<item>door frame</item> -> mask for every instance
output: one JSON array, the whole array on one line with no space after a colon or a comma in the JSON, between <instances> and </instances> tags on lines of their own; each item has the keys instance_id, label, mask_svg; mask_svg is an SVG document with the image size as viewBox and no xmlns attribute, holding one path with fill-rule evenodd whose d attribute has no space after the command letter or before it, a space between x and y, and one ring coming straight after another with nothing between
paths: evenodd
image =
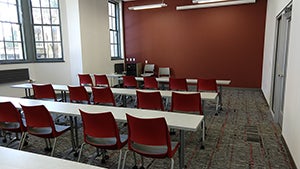
<instances>
[{"instance_id":1,"label":"door frame","mask_svg":"<svg viewBox=\"0 0 300 169\"><path fill-rule=\"evenodd\" d=\"M274 97L275 87L275 81L277 74L276 70L277 66L276 67L277 61L278 46L279 34L279 28L280 24L279 19L281 17L285 17L282 15L285 15L286 11L289 11L289 13L292 9L292 2L291 2L277 15L276 20L275 36L274 47L272 67L271 85L270 106L271 113L272 111L273 120L279 124L281 128L283 118L282 116L280 120L280 115L281 117L280 111L278 114L273 111L274 101L273 103ZM286 80L286 75L288 55L290 35L290 26L289 24L289 28L285 34L287 35L285 45L287 46L284 52L285 53L284 64L283 66L285 71L285 75L283 83L282 96L283 94L282 103L281 102L283 108L284 106L285 86ZM281 113L284 114L284 112Z\"/></svg>"}]
</instances>

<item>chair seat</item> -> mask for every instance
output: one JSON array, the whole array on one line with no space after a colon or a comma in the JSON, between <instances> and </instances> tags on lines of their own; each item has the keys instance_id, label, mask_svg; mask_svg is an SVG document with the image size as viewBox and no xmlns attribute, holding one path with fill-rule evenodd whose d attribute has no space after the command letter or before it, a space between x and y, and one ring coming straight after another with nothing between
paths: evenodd
<instances>
[{"instance_id":1,"label":"chair seat","mask_svg":"<svg viewBox=\"0 0 300 169\"><path fill-rule=\"evenodd\" d=\"M50 127L40 127L36 128L38 127L31 128L33 127L29 127L28 130L29 133L36 135L42 135L51 134L52 132L52 128Z\"/></svg>"},{"instance_id":2,"label":"chair seat","mask_svg":"<svg viewBox=\"0 0 300 169\"><path fill-rule=\"evenodd\" d=\"M144 73L140 75L143 77L155 76L154 75L154 73Z\"/></svg>"},{"instance_id":3,"label":"chair seat","mask_svg":"<svg viewBox=\"0 0 300 169\"><path fill-rule=\"evenodd\" d=\"M58 125L55 124L55 128L56 132L53 133L51 127L42 127L28 128L28 132L34 135L39 136L43 136L49 138L53 138L58 136L65 132L66 130L70 129L70 126Z\"/></svg>"},{"instance_id":4,"label":"chair seat","mask_svg":"<svg viewBox=\"0 0 300 169\"><path fill-rule=\"evenodd\" d=\"M20 128L20 123L16 122L0 122L0 128L6 130L15 130Z\"/></svg>"},{"instance_id":5,"label":"chair seat","mask_svg":"<svg viewBox=\"0 0 300 169\"><path fill-rule=\"evenodd\" d=\"M67 130L69 130L71 127L70 126L60 125L55 124L55 127L56 131L58 134L59 136L61 134Z\"/></svg>"},{"instance_id":6,"label":"chair seat","mask_svg":"<svg viewBox=\"0 0 300 169\"><path fill-rule=\"evenodd\" d=\"M135 151L143 155L143 156L150 157L156 156L156 158L165 158L168 150L167 149L167 145L163 146L152 146L135 143L132 143L132 147L134 150ZM176 151L179 145L179 143L177 142L171 142L172 153L172 157Z\"/></svg>"},{"instance_id":7,"label":"chair seat","mask_svg":"<svg viewBox=\"0 0 300 169\"><path fill-rule=\"evenodd\" d=\"M114 137L106 138L98 138L90 136L87 135L86 138L86 142L87 140L88 144L90 144L94 146L99 147L105 146L106 150L108 147L106 146L112 146L111 149L115 149L117 141L118 140ZM120 141L122 146L126 144L128 142L126 142L128 138L128 135L120 135Z\"/></svg>"}]
</instances>

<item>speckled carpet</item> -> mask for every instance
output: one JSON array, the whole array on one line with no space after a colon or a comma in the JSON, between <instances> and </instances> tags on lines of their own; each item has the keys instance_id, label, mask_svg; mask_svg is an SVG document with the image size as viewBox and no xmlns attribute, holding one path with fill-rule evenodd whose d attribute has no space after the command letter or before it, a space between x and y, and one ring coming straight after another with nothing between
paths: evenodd
<instances>
[{"instance_id":1,"label":"speckled carpet","mask_svg":"<svg viewBox=\"0 0 300 169\"><path fill-rule=\"evenodd\" d=\"M271 114L260 90L246 89L242 89L224 88L223 93L223 109L218 116L214 116L214 102L209 102L205 103L204 111L206 118L207 135L205 142L205 149L200 149L200 140L199 136L201 131L185 133L185 164L187 169L293 169L293 164L281 138L281 130L279 126L273 122ZM71 146L70 131L62 137L58 139L57 146L54 156L60 158L65 158L71 160L78 160L73 154L67 155L67 151ZM23 148L23 151L28 151L47 155L51 154L44 151L45 144L44 140L31 136L28 139L29 144ZM97 158L90 164L112 169L117 168L118 155L119 151L108 151L109 158L105 163L101 163L101 158ZM145 168L154 169L169 168L169 159L155 160L145 158ZM87 163L95 149L95 148L86 145L80 162ZM133 164L133 157L132 153L128 153L128 157L126 163L126 168L132 168ZM174 168L178 169L178 151L174 157L175 163ZM126 133L128 129L119 123L122 133ZM79 142L82 143L82 129L79 129ZM177 134L172 136L173 140L179 140L178 131ZM0 145L5 145L0 137ZM9 146L16 147L17 143ZM139 163L141 159L137 155Z\"/></svg>"}]
</instances>

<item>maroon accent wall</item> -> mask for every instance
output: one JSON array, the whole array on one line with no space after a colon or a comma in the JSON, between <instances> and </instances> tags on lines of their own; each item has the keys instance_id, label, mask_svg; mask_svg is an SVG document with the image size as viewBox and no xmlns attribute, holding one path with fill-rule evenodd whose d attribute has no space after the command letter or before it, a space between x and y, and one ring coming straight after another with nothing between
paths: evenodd
<instances>
[{"instance_id":1,"label":"maroon accent wall","mask_svg":"<svg viewBox=\"0 0 300 169\"><path fill-rule=\"evenodd\" d=\"M137 62L143 62L147 59L149 63L155 63L157 69L161 66L167 66L171 67L172 75L176 77L196 78L198 77L222 79L232 79L231 86L235 87L258 88L262 87L261 86L264 39L267 0L257 0L255 4L240 5L179 11L176 10L176 6L183 5L190 5L192 0L164 0L169 5L163 8L134 11L127 10L129 6L157 3L162 2L159 0L137 0L135 1L125 2L123 6L124 18L124 27L125 57L135 57Z\"/></svg>"}]
</instances>

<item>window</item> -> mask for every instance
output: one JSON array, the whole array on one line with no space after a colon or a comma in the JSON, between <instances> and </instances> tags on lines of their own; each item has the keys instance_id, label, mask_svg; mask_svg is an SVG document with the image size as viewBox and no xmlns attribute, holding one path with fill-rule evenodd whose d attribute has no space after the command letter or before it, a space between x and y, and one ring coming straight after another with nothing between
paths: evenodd
<instances>
[{"instance_id":1,"label":"window","mask_svg":"<svg viewBox=\"0 0 300 169\"><path fill-rule=\"evenodd\" d=\"M58 0L31 0L32 9L33 27L34 33L35 49L36 59L40 60L41 59L62 59L62 53L61 34L60 36L61 30L60 26L59 7Z\"/></svg>"},{"instance_id":2,"label":"window","mask_svg":"<svg viewBox=\"0 0 300 169\"><path fill-rule=\"evenodd\" d=\"M21 29L21 25L20 20L18 14L18 5L16 0L0 0L0 61L20 60L24 60L22 38Z\"/></svg>"},{"instance_id":3,"label":"window","mask_svg":"<svg viewBox=\"0 0 300 169\"><path fill-rule=\"evenodd\" d=\"M0 63L30 62L43 61L63 61L62 48L61 27L59 7L59 0L0 0Z\"/></svg>"},{"instance_id":4,"label":"window","mask_svg":"<svg viewBox=\"0 0 300 169\"><path fill-rule=\"evenodd\" d=\"M114 1L109 1L108 5L109 17L109 22L110 40L110 44L111 58L114 59L122 59L121 52L120 33L120 27L119 20L120 22L119 7L119 3Z\"/></svg>"}]
</instances>

